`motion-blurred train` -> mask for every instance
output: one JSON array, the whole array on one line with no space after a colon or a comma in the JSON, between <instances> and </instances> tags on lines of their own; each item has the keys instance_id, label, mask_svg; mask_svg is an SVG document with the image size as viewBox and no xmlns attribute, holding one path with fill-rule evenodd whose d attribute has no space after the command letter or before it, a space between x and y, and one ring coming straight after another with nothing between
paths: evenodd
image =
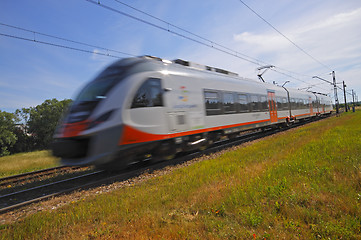
<instances>
[{"instance_id":1,"label":"motion-blurred train","mask_svg":"<svg viewBox=\"0 0 361 240\"><path fill-rule=\"evenodd\" d=\"M171 61L149 56L122 59L109 66L80 91L55 133L52 148L54 156L61 157L63 165L95 165L102 168L121 168L145 156L154 160L167 159L182 151L205 148L221 138L233 138L243 131L290 124L295 121L332 113L333 108L331 98L325 95L286 88L239 77L237 74L221 69L202 65L178 59Z\"/></svg>"}]
</instances>

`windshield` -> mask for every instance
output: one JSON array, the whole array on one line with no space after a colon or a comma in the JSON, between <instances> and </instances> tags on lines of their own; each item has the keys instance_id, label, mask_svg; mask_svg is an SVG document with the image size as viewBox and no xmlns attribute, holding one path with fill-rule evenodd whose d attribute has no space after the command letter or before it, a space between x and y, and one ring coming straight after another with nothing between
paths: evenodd
<instances>
[{"instance_id":1,"label":"windshield","mask_svg":"<svg viewBox=\"0 0 361 240\"><path fill-rule=\"evenodd\" d=\"M91 82L84 88L82 90L77 97L76 96L75 102L94 101L100 100L104 98L106 98L106 94L114 85L116 81L116 77L114 76L115 77L110 77L96 80Z\"/></svg>"},{"instance_id":2,"label":"windshield","mask_svg":"<svg viewBox=\"0 0 361 240\"><path fill-rule=\"evenodd\" d=\"M108 68L100 74L97 78L86 85L81 91L78 95L75 100L75 102L79 102L98 101L102 99L106 98L106 95L113 86L121 80L122 76L122 70L124 69L114 68Z\"/></svg>"}]
</instances>

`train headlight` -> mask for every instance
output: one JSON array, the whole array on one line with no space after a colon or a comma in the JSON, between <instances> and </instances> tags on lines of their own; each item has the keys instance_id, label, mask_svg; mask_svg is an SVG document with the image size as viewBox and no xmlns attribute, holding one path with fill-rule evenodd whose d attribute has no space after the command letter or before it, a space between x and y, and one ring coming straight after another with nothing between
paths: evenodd
<instances>
[{"instance_id":1,"label":"train headlight","mask_svg":"<svg viewBox=\"0 0 361 240\"><path fill-rule=\"evenodd\" d=\"M88 129L90 129L108 120L111 116L114 111L115 110L111 110L103 114L99 117L93 121L90 122L87 128Z\"/></svg>"}]
</instances>

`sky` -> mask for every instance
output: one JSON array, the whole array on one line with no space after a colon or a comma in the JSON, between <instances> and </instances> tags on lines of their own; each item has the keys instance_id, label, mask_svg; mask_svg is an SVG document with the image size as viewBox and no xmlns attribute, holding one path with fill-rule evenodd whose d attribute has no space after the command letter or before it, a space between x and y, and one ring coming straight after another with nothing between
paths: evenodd
<instances>
[{"instance_id":1,"label":"sky","mask_svg":"<svg viewBox=\"0 0 361 240\"><path fill-rule=\"evenodd\" d=\"M82 87L108 65L121 58L144 55L151 55L170 60L178 58L235 72L241 76L259 81L257 77L258 67L273 64L274 68L264 73L263 78L268 82L280 85L289 81L285 86L329 94L333 97L333 85L312 76L316 76L332 82L331 72L335 71L336 81L340 83L345 80L349 94L352 89L361 97L361 0L279 0L275 1L257 0L206 0L76 0L17 0L1 0L0 5L0 110L10 112L23 108L34 107L49 99L55 98L59 100L74 98ZM344 103L343 92L338 88L339 103ZM349 102L352 95L346 94Z\"/></svg>"}]
</instances>

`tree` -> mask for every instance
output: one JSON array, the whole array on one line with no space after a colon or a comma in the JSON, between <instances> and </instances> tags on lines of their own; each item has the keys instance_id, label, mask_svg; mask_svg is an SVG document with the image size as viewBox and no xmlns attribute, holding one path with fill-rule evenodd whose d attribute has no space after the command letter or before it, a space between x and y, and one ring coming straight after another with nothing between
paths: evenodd
<instances>
[{"instance_id":1,"label":"tree","mask_svg":"<svg viewBox=\"0 0 361 240\"><path fill-rule=\"evenodd\" d=\"M30 108L22 108L21 110L19 109L16 110L15 113L19 120L20 123L21 121L22 125L23 123L24 129L23 129L26 135L28 132L28 123L30 115Z\"/></svg>"},{"instance_id":2,"label":"tree","mask_svg":"<svg viewBox=\"0 0 361 240\"><path fill-rule=\"evenodd\" d=\"M15 114L6 112L0 110L0 156L3 156L11 154L10 153L9 149L16 143L17 139L15 132L14 134L16 123L18 119Z\"/></svg>"},{"instance_id":3,"label":"tree","mask_svg":"<svg viewBox=\"0 0 361 240\"><path fill-rule=\"evenodd\" d=\"M35 107L25 108L16 110L15 113L9 113L0 111L0 156L8 155L13 153L30 151L48 148L52 140L53 134L61 116L72 100L68 99L60 101L55 99L45 100L42 104Z\"/></svg>"},{"instance_id":4,"label":"tree","mask_svg":"<svg viewBox=\"0 0 361 240\"><path fill-rule=\"evenodd\" d=\"M59 101L56 99L52 99L50 100L45 100L42 104L35 107L31 107L28 112L27 110L26 108L21 111L25 114L23 118L27 116L27 112L28 114L28 120L27 125L29 134L30 134L34 137L35 145L36 149L44 149L48 148L52 140L53 135L58 122L62 115L64 111L72 101L68 99L67 100Z\"/></svg>"}]
</instances>

